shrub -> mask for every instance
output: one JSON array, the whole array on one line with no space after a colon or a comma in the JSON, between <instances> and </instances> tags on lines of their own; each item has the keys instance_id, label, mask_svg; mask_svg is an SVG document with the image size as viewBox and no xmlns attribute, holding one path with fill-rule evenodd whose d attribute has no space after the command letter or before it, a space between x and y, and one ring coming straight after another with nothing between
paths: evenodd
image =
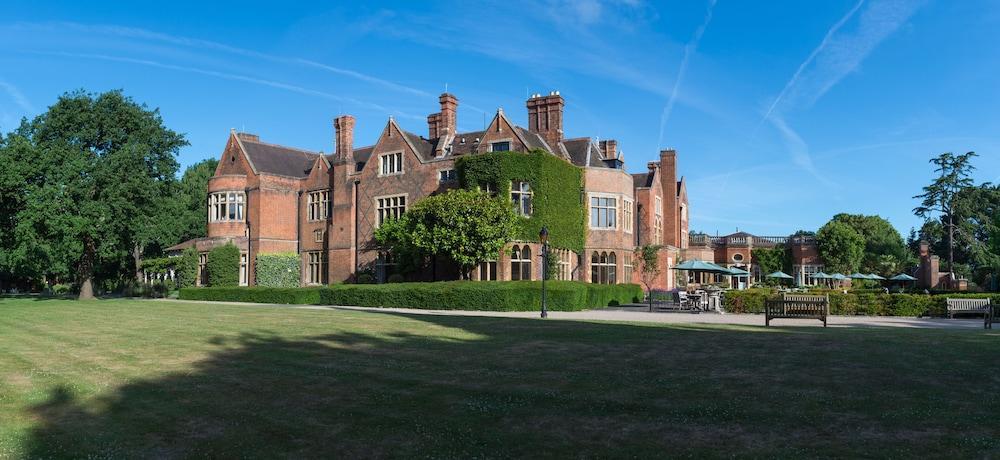
<instances>
[{"instance_id":1,"label":"shrub","mask_svg":"<svg viewBox=\"0 0 1000 460\"><path fill-rule=\"evenodd\" d=\"M55 284L50 287L52 295L65 295L70 293L72 289L72 286L68 284Z\"/></svg>"},{"instance_id":2,"label":"shrub","mask_svg":"<svg viewBox=\"0 0 1000 460\"><path fill-rule=\"evenodd\" d=\"M180 290L178 298L186 300L223 301L284 304L320 304L320 299L319 291L323 288L315 287L301 288L297 287L291 288L257 287L211 287L207 288L185 288Z\"/></svg>"},{"instance_id":3,"label":"shrub","mask_svg":"<svg viewBox=\"0 0 1000 460\"><path fill-rule=\"evenodd\" d=\"M176 266L176 270L178 286L182 288L195 286L198 272L198 261L199 255L197 249L193 246L185 249L179 259Z\"/></svg>"},{"instance_id":4,"label":"shrub","mask_svg":"<svg viewBox=\"0 0 1000 460\"><path fill-rule=\"evenodd\" d=\"M206 269L208 277L208 285L214 287L234 287L239 285L240 250L230 242L225 245L214 248L208 253L208 259L206 265Z\"/></svg>"},{"instance_id":5,"label":"shrub","mask_svg":"<svg viewBox=\"0 0 1000 460\"><path fill-rule=\"evenodd\" d=\"M286 288L299 286L301 277L300 262L299 256L294 253L277 253L273 254L257 254L255 271L256 277L256 284L261 287L277 287Z\"/></svg>"},{"instance_id":6,"label":"shrub","mask_svg":"<svg viewBox=\"0 0 1000 460\"><path fill-rule=\"evenodd\" d=\"M830 296L830 314L835 315L904 316L943 316L947 313L946 298L991 298L993 304L1000 304L1000 294L958 294L936 295L914 294L886 294L878 292L844 292L825 290L809 291L809 294ZM777 291L766 289L751 289L742 291L729 291L725 293L724 306L728 313L763 313L765 300L778 297Z\"/></svg>"},{"instance_id":7,"label":"shrub","mask_svg":"<svg viewBox=\"0 0 1000 460\"><path fill-rule=\"evenodd\" d=\"M426 283L399 283L375 285L348 284L317 288L274 288L256 287L181 289L180 299L272 303L312 304L454 310L533 311L541 309L541 281L490 282L453 281ZM574 311L638 301L643 293L638 285L594 285L569 281L552 281L546 283L548 309L556 311Z\"/></svg>"}]
</instances>

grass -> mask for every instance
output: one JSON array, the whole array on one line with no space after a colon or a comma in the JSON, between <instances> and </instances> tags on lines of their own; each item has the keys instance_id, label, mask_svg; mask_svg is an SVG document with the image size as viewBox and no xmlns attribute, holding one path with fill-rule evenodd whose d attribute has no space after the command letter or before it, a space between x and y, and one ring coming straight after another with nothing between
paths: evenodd
<instances>
[{"instance_id":1,"label":"grass","mask_svg":"<svg viewBox=\"0 0 1000 460\"><path fill-rule=\"evenodd\" d=\"M119 300L90 302L0 299L0 457L429 457L442 458L509 457L981 457L1000 457L1000 332L964 330L686 326L436 316Z\"/></svg>"}]
</instances>

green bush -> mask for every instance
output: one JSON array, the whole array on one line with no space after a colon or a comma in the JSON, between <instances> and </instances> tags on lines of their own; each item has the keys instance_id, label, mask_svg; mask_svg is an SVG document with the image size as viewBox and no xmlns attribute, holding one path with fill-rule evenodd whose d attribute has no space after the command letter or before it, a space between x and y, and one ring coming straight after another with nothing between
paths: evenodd
<instances>
[{"instance_id":1,"label":"green bush","mask_svg":"<svg viewBox=\"0 0 1000 460\"><path fill-rule=\"evenodd\" d=\"M319 291L323 288L315 287L302 288L246 287L209 287L207 288L185 288L180 290L178 298L186 300L221 301L286 304L320 304L320 298Z\"/></svg>"},{"instance_id":2,"label":"green bush","mask_svg":"<svg viewBox=\"0 0 1000 460\"><path fill-rule=\"evenodd\" d=\"M239 285L240 251L237 247L230 242L225 245L214 248L208 253L208 259L206 265L206 269L208 277L208 285L214 287L234 287Z\"/></svg>"},{"instance_id":3,"label":"green bush","mask_svg":"<svg viewBox=\"0 0 1000 460\"><path fill-rule=\"evenodd\" d=\"M185 249L179 259L176 266L177 282L179 287L195 287L198 273L198 262L199 254L196 248L192 246Z\"/></svg>"},{"instance_id":4,"label":"green bush","mask_svg":"<svg viewBox=\"0 0 1000 460\"><path fill-rule=\"evenodd\" d=\"M69 294L72 290L72 286L68 284L53 284L50 289L52 294L57 295L64 295Z\"/></svg>"},{"instance_id":5,"label":"green bush","mask_svg":"<svg viewBox=\"0 0 1000 460\"><path fill-rule=\"evenodd\" d=\"M264 287L275 287L286 288L299 286L301 277L300 260L298 255L294 253L277 253L273 254L259 254L256 258L256 265L255 270L257 286Z\"/></svg>"},{"instance_id":6,"label":"green bush","mask_svg":"<svg viewBox=\"0 0 1000 460\"><path fill-rule=\"evenodd\" d=\"M946 294L936 295L914 294L886 294L878 292L850 292L846 294L840 291L818 290L808 294L830 295L830 314L835 315L904 316L943 316L947 313L946 298L991 298L993 304L1000 304L1000 294ZM729 291L725 293L724 308L728 313L763 313L765 299L778 297L777 291L769 289L751 289L740 291Z\"/></svg>"},{"instance_id":7,"label":"green bush","mask_svg":"<svg viewBox=\"0 0 1000 460\"><path fill-rule=\"evenodd\" d=\"M347 284L318 288L185 288L180 291L180 298L187 300L235 301L243 302L311 304L453 310L534 311L541 309L541 281L486 282L468 281L426 283L399 283L375 285ZM640 301L643 292L638 285L596 285L570 281L551 281L546 283L548 309L556 311L575 311Z\"/></svg>"}]
</instances>

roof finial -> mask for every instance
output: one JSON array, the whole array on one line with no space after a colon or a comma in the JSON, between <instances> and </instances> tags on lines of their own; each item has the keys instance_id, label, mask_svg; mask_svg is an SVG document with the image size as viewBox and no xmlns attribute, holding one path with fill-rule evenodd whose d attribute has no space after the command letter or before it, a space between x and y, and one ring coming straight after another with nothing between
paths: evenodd
<instances>
[{"instance_id":1,"label":"roof finial","mask_svg":"<svg viewBox=\"0 0 1000 460\"><path fill-rule=\"evenodd\" d=\"M446 81L445 86L445 91L443 92L448 93L448 89L449 85Z\"/></svg>"}]
</instances>

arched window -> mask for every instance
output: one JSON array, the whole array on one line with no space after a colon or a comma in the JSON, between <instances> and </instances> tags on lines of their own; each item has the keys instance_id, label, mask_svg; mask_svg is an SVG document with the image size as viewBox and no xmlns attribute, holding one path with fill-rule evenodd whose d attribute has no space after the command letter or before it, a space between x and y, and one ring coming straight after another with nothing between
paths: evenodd
<instances>
[{"instance_id":1,"label":"arched window","mask_svg":"<svg viewBox=\"0 0 1000 460\"><path fill-rule=\"evenodd\" d=\"M596 284L600 283L600 268L599 266L600 262L598 253L596 251L592 253L591 260L591 282Z\"/></svg>"},{"instance_id":2,"label":"arched window","mask_svg":"<svg viewBox=\"0 0 1000 460\"><path fill-rule=\"evenodd\" d=\"M616 284L616 265L617 259L614 252L601 252L599 255L595 250L591 257L591 282L601 284Z\"/></svg>"},{"instance_id":3,"label":"arched window","mask_svg":"<svg viewBox=\"0 0 1000 460\"><path fill-rule=\"evenodd\" d=\"M511 280L532 280L531 259L531 250L529 246L520 247L516 245L512 247L511 256Z\"/></svg>"}]
</instances>

